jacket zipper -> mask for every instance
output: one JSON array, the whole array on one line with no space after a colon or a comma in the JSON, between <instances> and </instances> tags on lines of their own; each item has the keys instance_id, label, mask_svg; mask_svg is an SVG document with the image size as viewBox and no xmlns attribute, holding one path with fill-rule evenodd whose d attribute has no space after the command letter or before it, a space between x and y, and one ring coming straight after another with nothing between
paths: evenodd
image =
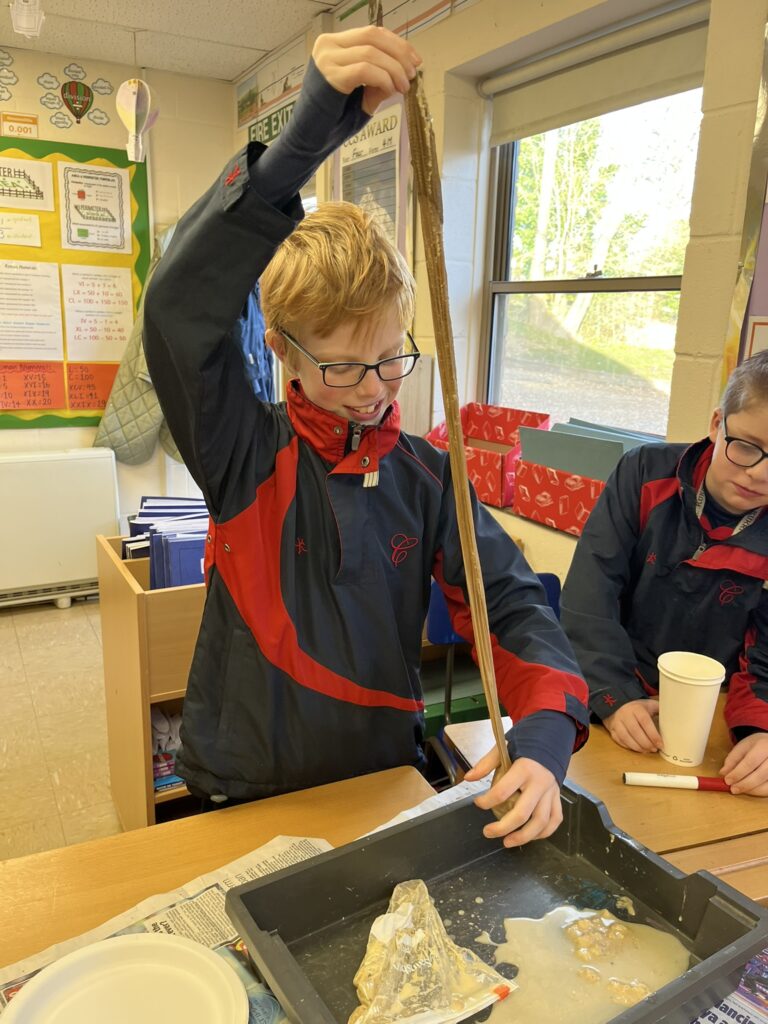
<instances>
[{"instance_id":1,"label":"jacket zipper","mask_svg":"<svg viewBox=\"0 0 768 1024\"><path fill-rule=\"evenodd\" d=\"M353 428L351 432L350 441L350 450L354 452L358 450L359 448L363 426L359 424L353 424Z\"/></svg>"}]
</instances>

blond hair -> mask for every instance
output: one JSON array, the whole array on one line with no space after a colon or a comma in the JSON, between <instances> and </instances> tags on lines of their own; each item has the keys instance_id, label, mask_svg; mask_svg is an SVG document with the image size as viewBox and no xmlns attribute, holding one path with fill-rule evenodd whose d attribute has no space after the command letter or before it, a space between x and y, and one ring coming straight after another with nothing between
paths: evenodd
<instances>
[{"instance_id":1,"label":"blond hair","mask_svg":"<svg viewBox=\"0 0 768 1024\"><path fill-rule=\"evenodd\" d=\"M328 202L306 217L292 234L280 245L261 278L261 303L267 329L290 329L302 324L323 338L337 327L350 321L376 320L394 306L401 328L406 331L413 319L415 302L415 282L405 260L374 219L360 207L348 202Z\"/></svg>"},{"instance_id":2,"label":"blond hair","mask_svg":"<svg viewBox=\"0 0 768 1024\"><path fill-rule=\"evenodd\" d=\"M733 371L726 385L721 401L721 412L726 417L754 405L768 403L768 350L762 351L739 364Z\"/></svg>"}]
</instances>

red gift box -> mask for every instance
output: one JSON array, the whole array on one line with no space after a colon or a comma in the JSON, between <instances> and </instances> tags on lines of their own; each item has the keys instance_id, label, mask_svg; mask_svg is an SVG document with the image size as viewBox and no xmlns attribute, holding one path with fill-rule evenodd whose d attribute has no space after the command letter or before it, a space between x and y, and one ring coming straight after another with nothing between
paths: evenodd
<instances>
[{"instance_id":1,"label":"red gift box","mask_svg":"<svg viewBox=\"0 0 768 1024\"><path fill-rule=\"evenodd\" d=\"M514 513L559 530L579 536L598 498L605 487L604 481L533 463L520 459L516 468L516 484L513 507Z\"/></svg>"},{"instance_id":2,"label":"red gift box","mask_svg":"<svg viewBox=\"0 0 768 1024\"><path fill-rule=\"evenodd\" d=\"M550 429L550 416L545 413L474 403L469 403L461 407L460 412L467 464L468 476L482 502L499 507L511 506L514 497L516 468L520 457L519 426ZM447 423L442 423L426 434L426 438L436 447L449 450Z\"/></svg>"}]
</instances>

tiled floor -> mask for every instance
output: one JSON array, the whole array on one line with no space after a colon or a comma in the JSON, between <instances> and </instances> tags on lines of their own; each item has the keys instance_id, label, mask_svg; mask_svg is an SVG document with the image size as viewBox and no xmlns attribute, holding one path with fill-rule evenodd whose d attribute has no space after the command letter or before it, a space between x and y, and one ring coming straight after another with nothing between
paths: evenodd
<instances>
[{"instance_id":1,"label":"tiled floor","mask_svg":"<svg viewBox=\"0 0 768 1024\"><path fill-rule=\"evenodd\" d=\"M0 860L20 856L119 832L120 827L110 793L99 611L98 600L77 601L67 610L48 604L0 610L0 825Z\"/></svg>"}]
</instances>

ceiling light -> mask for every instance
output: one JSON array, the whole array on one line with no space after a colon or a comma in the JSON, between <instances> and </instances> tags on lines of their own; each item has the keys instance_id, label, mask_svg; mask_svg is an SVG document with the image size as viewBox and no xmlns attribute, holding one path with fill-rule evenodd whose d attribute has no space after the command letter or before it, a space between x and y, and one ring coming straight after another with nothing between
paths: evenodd
<instances>
[{"instance_id":1,"label":"ceiling light","mask_svg":"<svg viewBox=\"0 0 768 1024\"><path fill-rule=\"evenodd\" d=\"M12 0L10 6L12 25L15 32L30 38L39 36L45 16L41 8L41 0Z\"/></svg>"}]
</instances>

